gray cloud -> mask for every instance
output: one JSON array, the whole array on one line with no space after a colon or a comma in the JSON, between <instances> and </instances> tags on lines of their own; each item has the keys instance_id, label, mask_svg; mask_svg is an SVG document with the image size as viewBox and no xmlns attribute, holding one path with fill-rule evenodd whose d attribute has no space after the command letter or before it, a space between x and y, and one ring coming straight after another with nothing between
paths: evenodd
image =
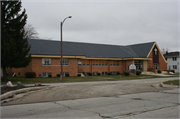
<instances>
[{"instance_id":1,"label":"gray cloud","mask_svg":"<svg viewBox=\"0 0 180 119\"><path fill-rule=\"evenodd\" d=\"M72 15L72 19L68 19L64 22L63 27L63 40L68 41L80 42L99 43L104 44L127 45L148 42L156 41L160 48L168 48L172 51L178 50L178 2L23 2L22 0L23 6L27 11L28 17L28 23L32 24L36 29L40 35L40 37L48 37L54 40L60 40L60 23L66 16Z\"/></svg>"}]
</instances>

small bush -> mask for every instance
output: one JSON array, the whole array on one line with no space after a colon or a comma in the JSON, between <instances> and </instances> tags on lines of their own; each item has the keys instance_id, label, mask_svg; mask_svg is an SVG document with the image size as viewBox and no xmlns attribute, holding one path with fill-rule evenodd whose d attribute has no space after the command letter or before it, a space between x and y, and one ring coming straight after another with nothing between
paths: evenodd
<instances>
[{"instance_id":1,"label":"small bush","mask_svg":"<svg viewBox=\"0 0 180 119\"><path fill-rule=\"evenodd\" d=\"M78 74L76 75L80 77L81 75L82 74Z\"/></svg>"},{"instance_id":2,"label":"small bush","mask_svg":"<svg viewBox=\"0 0 180 119\"><path fill-rule=\"evenodd\" d=\"M139 71L138 69L136 72L136 75L140 75L141 73L140 69Z\"/></svg>"},{"instance_id":3,"label":"small bush","mask_svg":"<svg viewBox=\"0 0 180 119\"><path fill-rule=\"evenodd\" d=\"M111 71L110 73L109 71L108 75L112 75Z\"/></svg>"},{"instance_id":4,"label":"small bush","mask_svg":"<svg viewBox=\"0 0 180 119\"><path fill-rule=\"evenodd\" d=\"M97 76L100 76L102 74L98 73L97 72Z\"/></svg>"},{"instance_id":5,"label":"small bush","mask_svg":"<svg viewBox=\"0 0 180 119\"><path fill-rule=\"evenodd\" d=\"M89 76L92 76L92 73L88 73Z\"/></svg>"},{"instance_id":6,"label":"small bush","mask_svg":"<svg viewBox=\"0 0 180 119\"><path fill-rule=\"evenodd\" d=\"M34 72L26 72L25 74L25 78L36 78L36 73Z\"/></svg>"},{"instance_id":7,"label":"small bush","mask_svg":"<svg viewBox=\"0 0 180 119\"><path fill-rule=\"evenodd\" d=\"M127 70L125 70L124 73L125 76L129 76L129 71Z\"/></svg>"},{"instance_id":8,"label":"small bush","mask_svg":"<svg viewBox=\"0 0 180 119\"><path fill-rule=\"evenodd\" d=\"M120 75L120 72L117 72L117 75Z\"/></svg>"},{"instance_id":9,"label":"small bush","mask_svg":"<svg viewBox=\"0 0 180 119\"><path fill-rule=\"evenodd\" d=\"M60 74L58 74L55 76L60 77Z\"/></svg>"},{"instance_id":10,"label":"small bush","mask_svg":"<svg viewBox=\"0 0 180 119\"><path fill-rule=\"evenodd\" d=\"M66 77L69 77L69 74L66 74Z\"/></svg>"},{"instance_id":11,"label":"small bush","mask_svg":"<svg viewBox=\"0 0 180 119\"><path fill-rule=\"evenodd\" d=\"M49 78L53 76L51 75L50 73L48 76Z\"/></svg>"},{"instance_id":12,"label":"small bush","mask_svg":"<svg viewBox=\"0 0 180 119\"><path fill-rule=\"evenodd\" d=\"M160 70L158 70L158 73L162 73L162 71Z\"/></svg>"}]
</instances>

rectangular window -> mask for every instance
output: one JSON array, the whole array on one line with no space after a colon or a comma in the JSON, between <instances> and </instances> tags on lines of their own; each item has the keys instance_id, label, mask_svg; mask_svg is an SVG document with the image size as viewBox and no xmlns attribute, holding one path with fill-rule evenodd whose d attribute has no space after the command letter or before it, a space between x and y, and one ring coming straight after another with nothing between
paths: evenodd
<instances>
[{"instance_id":1,"label":"rectangular window","mask_svg":"<svg viewBox=\"0 0 180 119\"><path fill-rule=\"evenodd\" d=\"M47 66L47 65L51 65L51 58L42 58L42 65Z\"/></svg>"},{"instance_id":2,"label":"rectangular window","mask_svg":"<svg viewBox=\"0 0 180 119\"><path fill-rule=\"evenodd\" d=\"M42 73L43 78L44 77L49 77L47 76L52 74L51 73Z\"/></svg>"},{"instance_id":3,"label":"rectangular window","mask_svg":"<svg viewBox=\"0 0 180 119\"><path fill-rule=\"evenodd\" d=\"M115 60L111 61L110 62L110 66L119 66L119 61Z\"/></svg>"},{"instance_id":4,"label":"rectangular window","mask_svg":"<svg viewBox=\"0 0 180 119\"><path fill-rule=\"evenodd\" d=\"M117 72L111 72L112 75L117 75Z\"/></svg>"},{"instance_id":5,"label":"rectangular window","mask_svg":"<svg viewBox=\"0 0 180 119\"><path fill-rule=\"evenodd\" d=\"M105 72L102 72L102 75L107 75L109 73Z\"/></svg>"},{"instance_id":6,"label":"rectangular window","mask_svg":"<svg viewBox=\"0 0 180 119\"><path fill-rule=\"evenodd\" d=\"M92 63L93 66L107 66L107 61L103 60L93 60Z\"/></svg>"},{"instance_id":7,"label":"rectangular window","mask_svg":"<svg viewBox=\"0 0 180 119\"><path fill-rule=\"evenodd\" d=\"M177 61L177 57L173 57L173 61Z\"/></svg>"},{"instance_id":8,"label":"rectangular window","mask_svg":"<svg viewBox=\"0 0 180 119\"><path fill-rule=\"evenodd\" d=\"M159 64L157 63L153 63L153 68L157 69L158 71L159 67Z\"/></svg>"},{"instance_id":9,"label":"rectangular window","mask_svg":"<svg viewBox=\"0 0 180 119\"><path fill-rule=\"evenodd\" d=\"M63 59L63 66L69 66L69 59ZM61 58L60 60L60 66L61 64Z\"/></svg>"},{"instance_id":10,"label":"rectangular window","mask_svg":"<svg viewBox=\"0 0 180 119\"><path fill-rule=\"evenodd\" d=\"M90 66L90 61L88 60L79 60L78 62L78 66Z\"/></svg>"},{"instance_id":11,"label":"rectangular window","mask_svg":"<svg viewBox=\"0 0 180 119\"><path fill-rule=\"evenodd\" d=\"M173 69L177 69L177 65L173 65Z\"/></svg>"},{"instance_id":12,"label":"rectangular window","mask_svg":"<svg viewBox=\"0 0 180 119\"><path fill-rule=\"evenodd\" d=\"M67 74L69 74L69 72L63 72L63 77L66 77Z\"/></svg>"}]
</instances>

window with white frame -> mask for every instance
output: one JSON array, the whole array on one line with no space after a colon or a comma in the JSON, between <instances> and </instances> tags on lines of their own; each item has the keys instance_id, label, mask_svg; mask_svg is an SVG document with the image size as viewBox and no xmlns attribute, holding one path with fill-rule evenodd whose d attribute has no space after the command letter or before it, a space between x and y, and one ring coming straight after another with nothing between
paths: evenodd
<instances>
[{"instance_id":1,"label":"window with white frame","mask_svg":"<svg viewBox=\"0 0 180 119\"><path fill-rule=\"evenodd\" d=\"M46 65L51 65L51 58L42 58L42 65L48 66Z\"/></svg>"},{"instance_id":2,"label":"window with white frame","mask_svg":"<svg viewBox=\"0 0 180 119\"><path fill-rule=\"evenodd\" d=\"M50 73L42 73L42 77L47 77L52 74Z\"/></svg>"},{"instance_id":3,"label":"window with white frame","mask_svg":"<svg viewBox=\"0 0 180 119\"><path fill-rule=\"evenodd\" d=\"M63 66L69 66L69 59L63 59ZM61 64L61 58L60 60L60 66Z\"/></svg>"},{"instance_id":4,"label":"window with white frame","mask_svg":"<svg viewBox=\"0 0 180 119\"><path fill-rule=\"evenodd\" d=\"M173 65L173 69L177 69L177 65Z\"/></svg>"},{"instance_id":5,"label":"window with white frame","mask_svg":"<svg viewBox=\"0 0 180 119\"><path fill-rule=\"evenodd\" d=\"M173 61L177 61L177 57L173 57Z\"/></svg>"}]
</instances>

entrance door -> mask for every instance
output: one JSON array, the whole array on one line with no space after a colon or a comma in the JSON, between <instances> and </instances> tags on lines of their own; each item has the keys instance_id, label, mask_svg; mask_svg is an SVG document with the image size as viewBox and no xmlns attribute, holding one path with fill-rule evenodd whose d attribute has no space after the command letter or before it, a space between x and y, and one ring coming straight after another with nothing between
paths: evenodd
<instances>
[{"instance_id":1,"label":"entrance door","mask_svg":"<svg viewBox=\"0 0 180 119\"><path fill-rule=\"evenodd\" d=\"M131 75L135 75L135 69L131 69L130 72L131 70Z\"/></svg>"},{"instance_id":2,"label":"entrance door","mask_svg":"<svg viewBox=\"0 0 180 119\"><path fill-rule=\"evenodd\" d=\"M135 60L135 65L137 70L143 71L143 61L141 60Z\"/></svg>"}]
</instances>

